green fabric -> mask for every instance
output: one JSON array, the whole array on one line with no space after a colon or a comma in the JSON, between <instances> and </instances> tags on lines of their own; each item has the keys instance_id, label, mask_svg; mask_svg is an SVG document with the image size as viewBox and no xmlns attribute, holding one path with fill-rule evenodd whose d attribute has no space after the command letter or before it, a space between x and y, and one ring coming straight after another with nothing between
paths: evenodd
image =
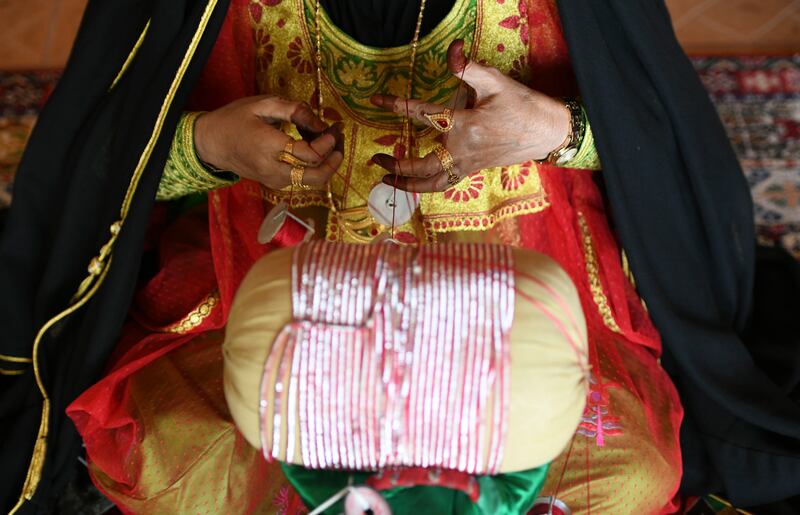
<instances>
[{"instance_id":1,"label":"green fabric","mask_svg":"<svg viewBox=\"0 0 800 515\"><path fill-rule=\"evenodd\" d=\"M343 102L357 115L374 123L399 123L398 114L378 107L370 102L370 97L375 94L392 94L403 98L407 95L408 69L412 46L408 45L385 49L369 47L357 42L333 23L324 9L320 13L322 60L322 68ZM411 97L431 103L440 104L446 103L459 88L460 80L447 70L447 51L450 43L456 39L464 39L466 48L471 49L475 38L479 7L477 0L460 0L453 2L453 9L431 32L419 40L416 52L416 63ZM315 27L315 0L304 0L304 12L307 27Z\"/></svg>"},{"instance_id":2,"label":"green fabric","mask_svg":"<svg viewBox=\"0 0 800 515\"><path fill-rule=\"evenodd\" d=\"M585 109L581 107L585 127L585 131L581 141L578 147L578 151L573 159L562 165L565 168L570 168L592 170L600 170L602 167L596 147L592 130Z\"/></svg>"},{"instance_id":3,"label":"green fabric","mask_svg":"<svg viewBox=\"0 0 800 515\"><path fill-rule=\"evenodd\" d=\"M238 181L238 177L230 172L214 170L205 165L197 156L194 141L194 131L195 121L203 112L187 112L181 116L176 130L157 193L156 199L160 201L177 199L193 193L206 192L210 190L231 185Z\"/></svg>"},{"instance_id":4,"label":"green fabric","mask_svg":"<svg viewBox=\"0 0 800 515\"><path fill-rule=\"evenodd\" d=\"M538 468L520 472L490 476L479 476L480 496L477 503L473 503L465 493L443 487L429 486L399 487L381 492L395 514L433 513L440 515L516 515L528 512L543 486L550 464ZM309 469L299 466L282 464L283 470L287 478L309 508L313 508L320 505L349 484L352 477L352 485L363 485L371 474L362 472L323 471ZM330 515L343 513L343 501L339 501L323 513Z\"/></svg>"}]
</instances>

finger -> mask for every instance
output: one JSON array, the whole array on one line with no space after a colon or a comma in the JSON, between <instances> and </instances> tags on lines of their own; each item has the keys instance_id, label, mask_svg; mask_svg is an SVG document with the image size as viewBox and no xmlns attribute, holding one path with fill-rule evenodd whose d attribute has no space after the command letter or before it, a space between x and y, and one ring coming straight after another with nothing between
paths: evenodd
<instances>
[{"instance_id":1,"label":"finger","mask_svg":"<svg viewBox=\"0 0 800 515\"><path fill-rule=\"evenodd\" d=\"M414 99L407 99L391 95L374 95L369 99L374 105L420 122L441 131L435 124L424 115L443 113L444 107L437 104L429 103ZM453 125L461 121L465 118L466 114L458 108L453 111ZM456 99L459 105L463 106L464 102Z\"/></svg>"},{"instance_id":2,"label":"finger","mask_svg":"<svg viewBox=\"0 0 800 515\"><path fill-rule=\"evenodd\" d=\"M319 166L306 168L303 177L303 184L310 186L316 189L320 189L324 188L341 164L343 160L343 154L337 150L334 150Z\"/></svg>"},{"instance_id":3,"label":"finger","mask_svg":"<svg viewBox=\"0 0 800 515\"><path fill-rule=\"evenodd\" d=\"M280 122L291 122L301 129L317 133L324 131L328 126L320 119L316 115L307 103L289 100L273 96L269 96L255 103L254 107L256 115L264 119L267 123Z\"/></svg>"},{"instance_id":4,"label":"finger","mask_svg":"<svg viewBox=\"0 0 800 515\"><path fill-rule=\"evenodd\" d=\"M311 142L302 141L296 141L292 150L293 155L311 165L316 166L324 160L334 149L336 145L336 138L331 134L323 134L315 139Z\"/></svg>"},{"instance_id":5,"label":"finger","mask_svg":"<svg viewBox=\"0 0 800 515\"><path fill-rule=\"evenodd\" d=\"M449 45L447 53L448 69L455 75L471 86L475 91L479 99L499 92L502 87L498 79L503 75L495 68L481 65L467 59L464 53L464 40L458 38Z\"/></svg>"},{"instance_id":6,"label":"finger","mask_svg":"<svg viewBox=\"0 0 800 515\"><path fill-rule=\"evenodd\" d=\"M428 103L415 99L406 99L392 95L374 95L370 98L370 102L377 106L400 115L410 117L427 124L424 114L441 112L444 108L438 105Z\"/></svg>"},{"instance_id":7,"label":"finger","mask_svg":"<svg viewBox=\"0 0 800 515\"><path fill-rule=\"evenodd\" d=\"M443 172L432 177L428 178L406 177L392 174L384 176L382 182L398 189L410 192L416 192L423 193L444 191L450 187L447 181L447 174Z\"/></svg>"},{"instance_id":8,"label":"finger","mask_svg":"<svg viewBox=\"0 0 800 515\"><path fill-rule=\"evenodd\" d=\"M443 171L443 167L440 161L433 152L422 158L406 159L399 160L386 154L375 154L371 159L381 167L394 174L401 175L406 177L427 178L435 176Z\"/></svg>"}]
</instances>

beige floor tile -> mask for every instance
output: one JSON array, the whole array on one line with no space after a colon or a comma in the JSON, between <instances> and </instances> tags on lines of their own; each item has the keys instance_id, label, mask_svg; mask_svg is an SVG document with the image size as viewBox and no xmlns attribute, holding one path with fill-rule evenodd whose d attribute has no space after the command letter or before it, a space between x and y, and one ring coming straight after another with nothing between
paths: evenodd
<instances>
[{"instance_id":1,"label":"beige floor tile","mask_svg":"<svg viewBox=\"0 0 800 515\"><path fill-rule=\"evenodd\" d=\"M40 68L42 64L42 56L46 45L53 13L53 9L58 0L0 0L0 19L5 21L3 29L0 33L0 69Z\"/></svg>"},{"instance_id":2,"label":"beige floor tile","mask_svg":"<svg viewBox=\"0 0 800 515\"><path fill-rule=\"evenodd\" d=\"M729 31L732 38L740 37L746 39L750 39L756 37L778 20L789 13L798 9L800 5L793 0L723 0L715 3L703 12L703 18L709 22L713 22L718 25L721 31Z\"/></svg>"},{"instance_id":3,"label":"beige floor tile","mask_svg":"<svg viewBox=\"0 0 800 515\"><path fill-rule=\"evenodd\" d=\"M68 57L86 5L87 0L61 0L61 4L54 21L51 36L44 50L43 62L45 67L58 67L63 66Z\"/></svg>"},{"instance_id":4,"label":"beige floor tile","mask_svg":"<svg viewBox=\"0 0 800 515\"><path fill-rule=\"evenodd\" d=\"M689 53L755 53L796 52L800 50L800 0L667 0L678 38Z\"/></svg>"}]
</instances>

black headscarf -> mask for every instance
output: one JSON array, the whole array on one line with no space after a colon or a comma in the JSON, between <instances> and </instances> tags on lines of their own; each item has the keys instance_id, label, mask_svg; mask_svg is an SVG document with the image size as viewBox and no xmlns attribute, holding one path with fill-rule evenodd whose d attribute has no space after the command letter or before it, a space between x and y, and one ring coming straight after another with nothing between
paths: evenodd
<instances>
[{"instance_id":1,"label":"black headscarf","mask_svg":"<svg viewBox=\"0 0 800 515\"><path fill-rule=\"evenodd\" d=\"M50 398L44 466L36 494L17 513L49 512L53 498L68 480L81 447L77 432L65 414L65 407L98 378L118 336L134 292L146 225L177 120L214 43L227 11L227 0L94 0L89 3L66 70L38 120L16 176L13 202L0 244L0 355L31 358L36 335L50 319L69 307L73 296L87 274L87 265L109 239L109 227L120 218L120 207L140 159L143 172L130 209L113 250L113 259L104 281L87 303L45 331L39 345L37 360L44 389ZM22 376L1 375L0 400L0 511L11 509L20 498L42 418L42 398L30 365L0 358L0 368L26 370ZM116 85L112 85L150 19L150 25L134 58ZM145 152L152 137L151 154Z\"/></svg>"},{"instance_id":2,"label":"black headscarf","mask_svg":"<svg viewBox=\"0 0 800 515\"><path fill-rule=\"evenodd\" d=\"M738 506L762 503L800 493L800 405L790 398L786 382L780 384L755 362L750 349L762 350L780 341L767 334L772 329L755 327L751 315L755 254L753 215L750 191L716 113L691 64L677 42L663 1L625 0L558 0L573 65L597 142L611 212L622 246L627 250L640 292L661 335L665 349L663 363L679 390L686 412L681 434L684 468L682 491L693 495L723 490ZM799 351L797 333L783 335L783 353ZM797 296L797 275L784 274L785 282ZM772 320L786 327L798 326L793 320ZM770 292L756 300L768 300ZM794 349L785 343L794 340Z\"/></svg>"},{"instance_id":3,"label":"black headscarf","mask_svg":"<svg viewBox=\"0 0 800 515\"><path fill-rule=\"evenodd\" d=\"M753 279L753 228L749 193L716 114L675 38L663 2L636 0L558 0L570 51L602 159L611 210L643 295L665 342L665 361L686 402L687 416L682 435L687 474L684 487L692 493L723 489L741 503L761 502L797 492L799 433L797 407L756 366L738 336L748 320ZM85 304L45 332L38 349L38 366L51 402L46 458L39 487L23 511L45 510L67 479L79 449L79 440L63 409L98 378L118 336L134 291L145 228L177 118L212 47L227 10L227 0L119 0L90 2L65 75L40 118L17 175L12 210L0 244L0 323L3 333L0 355L30 357L36 333L50 319L69 306L89 262L109 239L109 226L119 218L120 205L151 135L156 134L104 282ZM9 509L19 498L41 418L42 399L29 366L0 360L0 368L19 367L25 374L5 377L0 403L0 436L3 469L0 506ZM149 18L151 23L143 43L118 85L109 89ZM159 131L154 129L174 81L176 91ZM212 12L193 52L190 45L209 5ZM186 74L176 80L188 51Z\"/></svg>"}]
</instances>

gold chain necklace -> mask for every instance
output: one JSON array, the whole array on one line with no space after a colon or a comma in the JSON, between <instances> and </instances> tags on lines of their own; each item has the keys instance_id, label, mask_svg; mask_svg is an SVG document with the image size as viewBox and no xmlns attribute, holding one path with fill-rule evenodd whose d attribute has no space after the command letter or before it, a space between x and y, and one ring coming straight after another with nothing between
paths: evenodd
<instances>
[{"instance_id":1,"label":"gold chain necklace","mask_svg":"<svg viewBox=\"0 0 800 515\"><path fill-rule=\"evenodd\" d=\"M320 0L316 0L314 17L315 21L316 53L315 57L317 82L317 114L322 120L323 114L322 75L321 33L320 16L321 9ZM414 33L411 43L411 50L408 68L409 78L407 82L406 93L406 99L412 98L413 91L412 91L415 73L415 63L419 40L419 36L425 8L426 0L421 0ZM407 116L404 122L406 126L408 137L405 145L406 149L407 157L410 157L411 147L411 135L412 125L410 120Z\"/></svg>"},{"instance_id":2,"label":"gold chain necklace","mask_svg":"<svg viewBox=\"0 0 800 515\"><path fill-rule=\"evenodd\" d=\"M316 0L314 16L316 48L315 54L317 86L317 114L320 119L324 119L322 85L322 50L320 17L321 9L320 0ZM426 0L421 0L414 33L411 43L411 50L408 68L409 77L406 88L406 99L412 98L415 72L415 65L421 27L425 8ZM405 147L406 157L412 158L412 133L413 127L410 117L406 116L403 125L403 130ZM340 210L336 207L329 183L326 190L331 212L335 213Z\"/></svg>"}]
</instances>

